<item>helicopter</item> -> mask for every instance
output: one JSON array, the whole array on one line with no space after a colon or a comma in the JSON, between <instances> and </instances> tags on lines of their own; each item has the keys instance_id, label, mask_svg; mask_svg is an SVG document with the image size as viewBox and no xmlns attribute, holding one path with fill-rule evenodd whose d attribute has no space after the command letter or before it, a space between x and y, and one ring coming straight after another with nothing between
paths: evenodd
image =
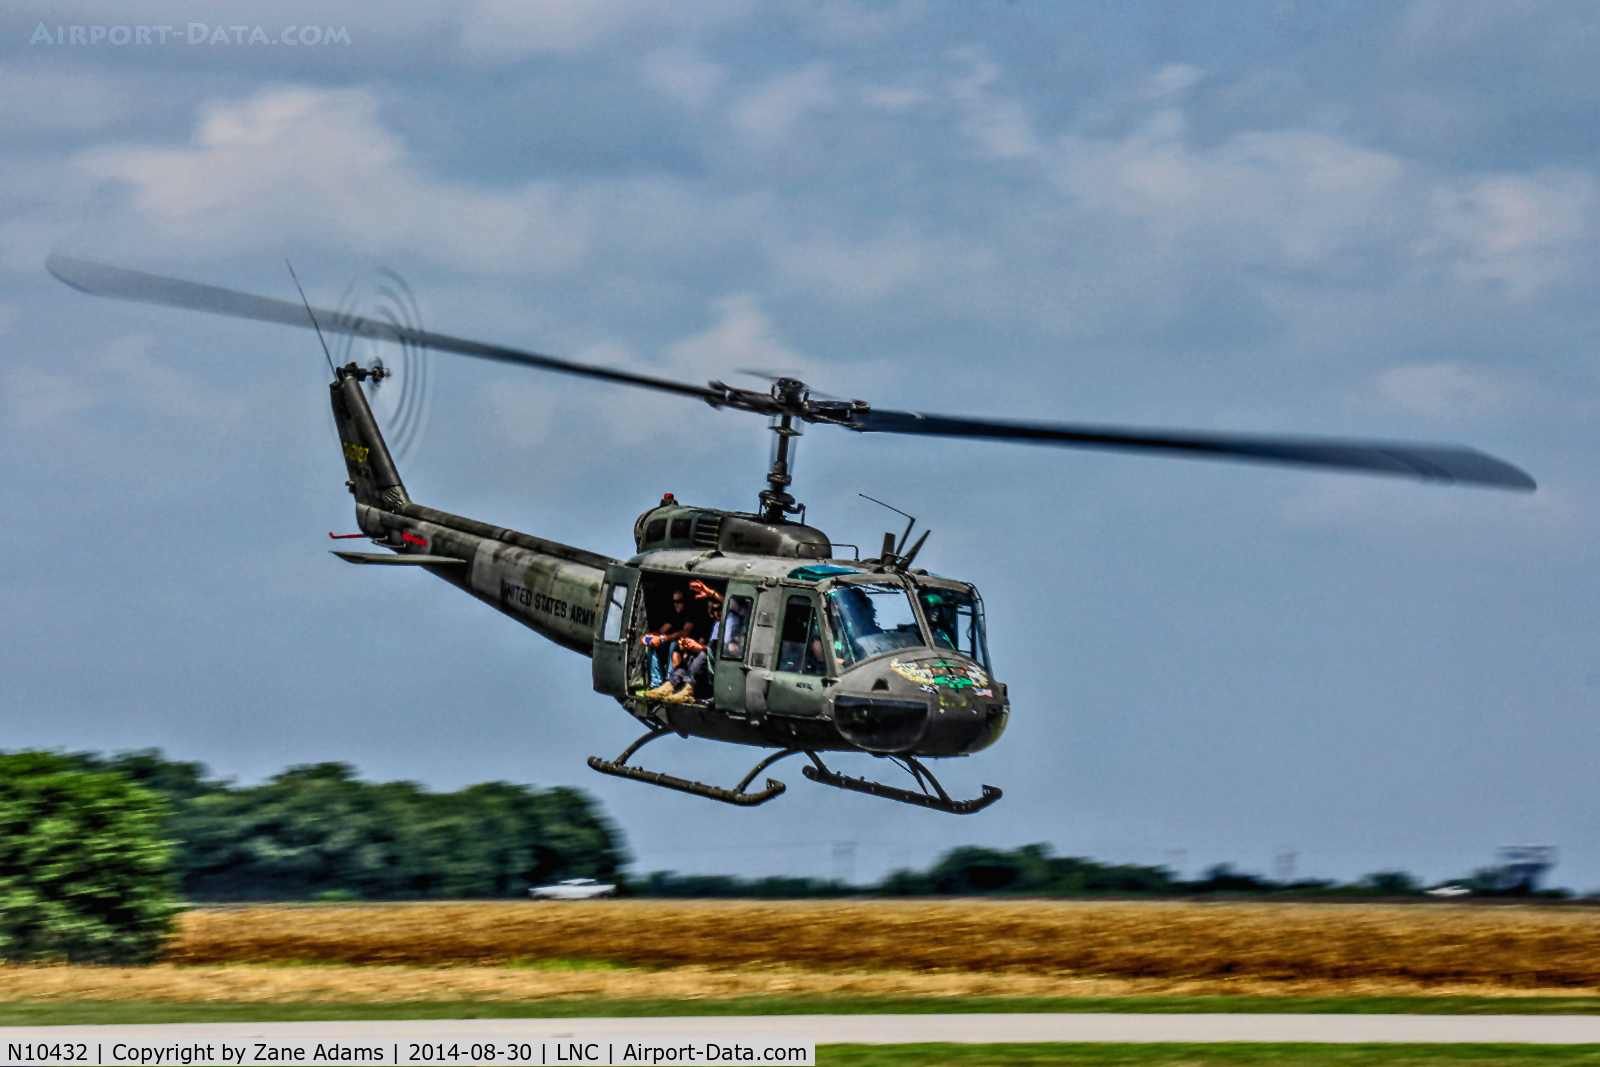
<instances>
[{"instance_id":1,"label":"helicopter","mask_svg":"<svg viewBox=\"0 0 1600 1067\"><path fill-rule=\"evenodd\" d=\"M861 433L964 438L1319 468L1531 492L1537 485L1525 471L1475 449L1445 445L1042 423L892 410L815 393L801 380L780 375L765 392L712 381L705 386L571 361L424 330L410 322L312 307L295 277L299 304L56 253L45 264L54 277L83 293L315 329L331 372L330 398L360 532L383 552L332 550L352 565L412 566L442 579L565 648L591 658L593 689L614 699L647 730L615 759L588 758L593 770L744 807L766 804L788 788L773 777L752 791L756 778L782 759L804 754L803 775L813 782L951 814L977 813L1002 797L1002 789L984 784L978 797L953 799L922 760L964 756L992 746L1004 733L1012 711L1006 685L992 674L981 595L973 585L914 566L929 533L912 542L913 516L900 536L887 532L875 558L844 558L828 535L805 521L805 507L791 494L794 441L808 423ZM633 524L635 555L623 560L421 505L410 499L363 386L375 387L394 372L381 363L336 365L323 333L442 351L658 391L768 418L773 435L769 466L756 510L747 512L686 505L668 493ZM771 750L732 789L681 778L629 763L644 745L673 734ZM892 762L911 775L916 789L841 774L825 765L821 753L866 753Z\"/></svg>"}]
</instances>

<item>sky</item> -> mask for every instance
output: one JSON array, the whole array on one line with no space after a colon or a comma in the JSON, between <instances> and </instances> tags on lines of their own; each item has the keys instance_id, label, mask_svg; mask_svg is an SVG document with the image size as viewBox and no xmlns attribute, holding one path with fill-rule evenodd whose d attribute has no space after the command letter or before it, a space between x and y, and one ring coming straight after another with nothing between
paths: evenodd
<instances>
[{"instance_id":1,"label":"sky","mask_svg":"<svg viewBox=\"0 0 1600 1067\"><path fill-rule=\"evenodd\" d=\"M1302 3L779 0L316 3L19 0L0 8L0 464L10 565L0 568L0 746L110 751L153 746L247 784L294 764L347 760L366 777L448 789L487 780L580 786L624 831L636 869L872 879L959 846L1048 842L1058 853L1200 871L1220 861L1262 873L1343 879L1399 867L1436 882L1491 864L1501 845L1555 845L1557 885L1600 887L1600 596L1596 230L1600 206L1600 7L1530 0ZM1004 800L964 818L817 787L783 764L787 795L751 811L593 774L584 757L614 756L637 735L632 718L590 687L589 664L425 574L341 564L325 534L355 530L314 337L301 330L85 297L44 272L52 250L294 300L288 258L315 303L370 300L382 268L406 279L430 329L699 383L765 369L884 407L1019 418L1470 444L1521 466L1541 485L1527 495L1367 477L810 428L800 444L795 492L834 541L873 546L898 519L857 494L891 502L933 531L920 562L978 584L1013 719L999 745L936 768L954 795L1000 785ZM677 398L439 355L428 431L402 472L416 501L625 559L634 518L668 491L696 505L753 509L768 455L763 421ZM707 741L652 745L652 768L730 785L760 754ZM881 774L883 764L848 756L845 772Z\"/></svg>"}]
</instances>

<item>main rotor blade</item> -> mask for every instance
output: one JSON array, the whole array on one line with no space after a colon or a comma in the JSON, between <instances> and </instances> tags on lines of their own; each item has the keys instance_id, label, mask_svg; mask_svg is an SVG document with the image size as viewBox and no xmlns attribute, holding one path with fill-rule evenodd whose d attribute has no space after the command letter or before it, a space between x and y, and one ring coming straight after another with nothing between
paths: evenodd
<instances>
[{"instance_id":1,"label":"main rotor blade","mask_svg":"<svg viewBox=\"0 0 1600 1067\"><path fill-rule=\"evenodd\" d=\"M840 424L859 431L931 436L962 437L1096 449L1175 454L1198 458L1259 462L1396 475L1530 491L1537 487L1533 479L1519 468L1476 450L1454 446L1305 437L1281 437L987 420L868 408L864 405L832 405L825 401L794 414L806 421ZM719 407L732 406L768 415L784 410L769 396L715 384L707 387L569 361L516 349L458 338L346 313L312 308L325 331L388 341L412 343L443 351L690 396ZM304 305L52 253L46 267L64 283L85 293L307 328L314 326Z\"/></svg>"},{"instance_id":2,"label":"main rotor blade","mask_svg":"<svg viewBox=\"0 0 1600 1067\"><path fill-rule=\"evenodd\" d=\"M314 326L304 305L54 253L47 258L47 269L63 283L83 293L307 328ZM377 319L314 307L313 312L324 331L394 342L407 342L443 351L664 391L720 403L727 397L723 391L634 373L578 363L516 349L406 327Z\"/></svg>"},{"instance_id":3,"label":"main rotor blade","mask_svg":"<svg viewBox=\"0 0 1600 1067\"><path fill-rule=\"evenodd\" d=\"M852 418L852 428L865 432L988 439L1079 448L1175 454L1196 458L1269 463L1417 477L1427 481L1452 482L1528 491L1536 489L1535 480L1519 468L1474 449L1455 446L1310 437L1286 437L987 420L874 409Z\"/></svg>"}]
</instances>

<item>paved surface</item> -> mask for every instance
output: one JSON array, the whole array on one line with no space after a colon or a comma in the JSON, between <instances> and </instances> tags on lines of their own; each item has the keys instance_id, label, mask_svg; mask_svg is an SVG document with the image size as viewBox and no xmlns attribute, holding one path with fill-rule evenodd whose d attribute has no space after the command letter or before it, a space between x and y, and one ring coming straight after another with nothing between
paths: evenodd
<instances>
[{"instance_id":1,"label":"paved surface","mask_svg":"<svg viewBox=\"0 0 1600 1067\"><path fill-rule=\"evenodd\" d=\"M1020 1042L1427 1042L1600 1044L1600 1016L1452 1016L1316 1014L1017 1014L844 1015L301 1022L19 1027L0 1027L0 1042L136 1040L140 1042L248 1040L345 1040L349 1041L602 1039L639 1040L795 1041L811 1043Z\"/></svg>"}]
</instances>

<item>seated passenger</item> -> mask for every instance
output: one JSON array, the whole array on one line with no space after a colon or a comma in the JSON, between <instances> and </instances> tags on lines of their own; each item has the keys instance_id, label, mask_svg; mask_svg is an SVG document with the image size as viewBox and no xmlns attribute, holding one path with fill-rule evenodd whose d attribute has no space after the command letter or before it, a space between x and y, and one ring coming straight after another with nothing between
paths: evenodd
<instances>
[{"instance_id":1,"label":"seated passenger","mask_svg":"<svg viewBox=\"0 0 1600 1067\"><path fill-rule=\"evenodd\" d=\"M666 621L641 637L641 643L646 649L646 662L650 689L642 695L648 696L663 695L671 690L666 690L658 694L656 690L662 686L670 669L678 665L678 645L681 639L692 634L696 630L694 618L689 615L686 593L680 589L672 592L672 613Z\"/></svg>"},{"instance_id":2,"label":"seated passenger","mask_svg":"<svg viewBox=\"0 0 1600 1067\"><path fill-rule=\"evenodd\" d=\"M709 636L705 642L686 636L678 641L680 662L673 670L664 685L644 695L672 703L685 704L695 703L697 690L709 683L710 671L709 650L717 641L722 631L721 608L722 595L699 581L692 581L690 587L696 597L703 600L711 621Z\"/></svg>"},{"instance_id":3,"label":"seated passenger","mask_svg":"<svg viewBox=\"0 0 1600 1067\"><path fill-rule=\"evenodd\" d=\"M752 601L750 597L734 598L727 613L722 634L722 647L719 654L722 659L739 660L743 658L744 635L748 621L746 617L751 609Z\"/></svg>"}]
</instances>

